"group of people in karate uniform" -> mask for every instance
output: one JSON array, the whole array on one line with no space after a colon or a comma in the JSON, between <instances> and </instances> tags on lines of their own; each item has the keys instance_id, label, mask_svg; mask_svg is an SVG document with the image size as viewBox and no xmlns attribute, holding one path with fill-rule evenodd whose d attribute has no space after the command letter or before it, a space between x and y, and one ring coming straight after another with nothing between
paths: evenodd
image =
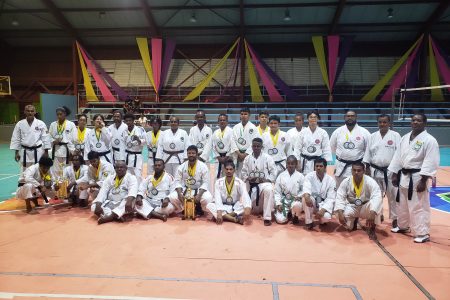
<instances>
[{"instance_id":1,"label":"group of people in karate uniform","mask_svg":"<svg viewBox=\"0 0 450 300\"><path fill-rule=\"evenodd\" d=\"M430 219L429 180L436 175L439 164L439 147L437 141L425 130L428 118L422 113L411 117L412 131L402 137L391 129L390 116L378 115L378 131L370 134L368 130L358 125L356 111L349 110L344 116L345 124L334 131L330 138L326 131L319 127L320 115L316 110L306 113L308 127L303 127L304 115L298 112L294 118L295 127L285 132L280 129L281 117L263 112L259 113L257 127L251 122L249 109L243 107L240 112L240 122L232 127L228 127L228 117L225 113L218 116L218 128L214 130L206 124L205 112L199 109L195 115L195 124L188 133L179 127L179 119L175 116L170 117L170 129L161 131L162 121L158 117L151 121L152 130L147 132L143 127L135 125L135 116L118 110L113 112L113 124L105 126L104 117L99 114L94 116L92 129L87 128L87 115L79 115L77 125L66 119L70 112L66 107L56 109L57 120L50 125L49 131L43 122L35 118L36 109L29 104L25 109L26 118L16 124L11 141L11 149L15 150L15 159L22 164L17 197L25 200L28 213L37 213L38 196L52 197L61 179L67 181L67 189L72 204L87 207L91 198L91 211L98 216L98 224L138 216L145 219L156 218L163 220L183 212L185 197L193 197L196 203L196 215L213 219L218 225L225 221L243 224L250 214L262 216L265 225L271 225L273 219L279 224L299 224L303 212L305 228L312 229L315 221L322 226L334 217L350 231L363 226L371 239L376 239L375 227L383 221L383 197L387 197L393 233L412 232L416 243L429 241ZM327 175L327 164L332 161L332 152L336 155L335 176ZM147 175L143 174L143 148L148 147Z\"/></svg>"}]
</instances>

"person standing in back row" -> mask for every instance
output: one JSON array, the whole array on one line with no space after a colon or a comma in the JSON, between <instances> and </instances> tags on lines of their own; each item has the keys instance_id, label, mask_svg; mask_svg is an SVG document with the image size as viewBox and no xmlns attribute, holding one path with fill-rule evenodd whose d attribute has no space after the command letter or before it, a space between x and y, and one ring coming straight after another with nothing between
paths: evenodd
<instances>
[{"instance_id":1,"label":"person standing in back row","mask_svg":"<svg viewBox=\"0 0 450 300\"><path fill-rule=\"evenodd\" d=\"M240 110L240 118L241 122L237 124L233 127L233 133L234 139L238 149L236 152L237 156L236 175L237 177L241 177L241 172L244 160L247 155L246 151L251 147L253 139L258 136L257 128L254 124L249 121L250 117L250 110L245 107Z\"/></svg>"}]
</instances>

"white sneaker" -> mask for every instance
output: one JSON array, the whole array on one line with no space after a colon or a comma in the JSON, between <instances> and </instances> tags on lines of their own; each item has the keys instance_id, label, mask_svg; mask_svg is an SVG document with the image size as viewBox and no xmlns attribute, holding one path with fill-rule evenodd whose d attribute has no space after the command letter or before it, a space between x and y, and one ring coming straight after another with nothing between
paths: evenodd
<instances>
[{"instance_id":1,"label":"white sneaker","mask_svg":"<svg viewBox=\"0 0 450 300\"><path fill-rule=\"evenodd\" d=\"M424 243L430 241L430 237L427 233L427 235L419 236L415 237L414 240L415 243Z\"/></svg>"},{"instance_id":2,"label":"white sneaker","mask_svg":"<svg viewBox=\"0 0 450 300\"><path fill-rule=\"evenodd\" d=\"M402 229L397 226L398 227L391 228L391 232L396 233L409 233L410 231L410 229L409 228L403 229Z\"/></svg>"}]
</instances>

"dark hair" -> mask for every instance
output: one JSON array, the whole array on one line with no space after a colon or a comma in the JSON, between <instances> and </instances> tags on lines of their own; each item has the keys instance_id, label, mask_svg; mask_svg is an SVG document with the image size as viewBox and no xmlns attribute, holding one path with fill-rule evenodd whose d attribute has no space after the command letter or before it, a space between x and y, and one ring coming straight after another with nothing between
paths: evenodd
<instances>
[{"instance_id":1,"label":"dark hair","mask_svg":"<svg viewBox=\"0 0 450 300\"><path fill-rule=\"evenodd\" d=\"M165 165L165 161L164 160L159 158L155 158L154 162L156 163L157 162L162 162L163 164L164 165Z\"/></svg>"},{"instance_id":2,"label":"dark hair","mask_svg":"<svg viewBox=\"0 0 450 300\"><path fill-rule=\"evenodd\" d=\"M73 160L78 158L78 159L82 165L83 164L85 163L83 156L79 154L74 154L71 159L73 162Z\"/></svg>"},{"instance_id":3,"label":"dark hair","mask_svg":"<svg viewBox=\"0 0 450 300\"><path fill-rule=\"evenodd\" d=\"M277 115L273 115L269 117L269 122L272 122L270 121L275 120L279 123L281 122L280 117Z\"/></svg>"},{"instance_id":4,"label":"dark hair","mask_svg":"<svg viewBox=\"0 0 450 300\"><path fill-rule=\"evenodd\" d=\"M64 113L65 113L66 116L69 116L71 114L71 110L67 107L65 106L60 107L56 108L56 112L60 111Z\"/></svg>"},{"instance_id":5,"label":"dark hair","mask_svg":"<svg viewBox=\"0 0 450 300\"><path fill-rule=\"evenodd\" d=\"M381 118L387 118L390 123L391 119L389 115L385 114L381 114L377 116L377 120L379 120Z\"/></svg>"},{"instance_id":6,"label":"dark hair","mask_svg":"<svg viewBox=\"0 0 450 300\"><path fill-rule=\"evenodd\" d=\"M150 124L154 123L158 123L160 126L161 128L162 126L162 121L158 115L157 117L155 117L150 120Z\"/></svg>"},{"instance_id":7,"label":"dark hair","mask_svg":"<svg viewBox=\"0 0 450 300\"><path fill-rule=\"evenodd\" d=\"M113 112L113 116L115 113L119 113L122 118L123 116L123 111L118 109L114 110L113 110L112 114Z\"/></svg>"},{"instance_id":8,"label":"dark hair","mask_svg":"<svg viewBox=\"0 0 450 300\"><path fill-rule=\"evenodd\" d=\"M187 149L186 153L187 152L191 150L195 150L198 155L198 150L197 146L193 145L190 145Z\"/></svg>"},{"instance_id":9,"label":"dark hair","mask_svg":"<svg viewBox=\"0 0 450 300\"><path fill-rule=\"evenodd\" d=\"M223 113L219 114L218 118L220 118L222 116L226 117L227 121L228 119L228 115Z\"/></svg>"},{"instance_id":10,"label":"dark hair","mask_svg":"<svg viewBox=\"0 0 450 300\"><path fill-rule=\"evenodd\" d=\"M224 164L224 168L227 168L225 167L230 166L234 169L235 169L235 165L233 161L234 160L229 159L231 160L227 160Z\"/></svg>"},{"instance_id":11,"label":"dark hair","mask_svg":"<svg viewBox=\"0 0 450 300\"><path fill-rule=\"evenodd\" d=\"M421 113L414 113L413 115L411 118L415 116L421 116L424 123L427 123L427 116L423 113L419 112Z\"/></svg>"},{"instance_id":12,"label":"dark hair","mask_svg":"<svg viewBox=\"0 0 450 300\"><path fill-rule=\"evenodd\" d=\"M267 111L260 111L258 115L259 116L264 115L269 116L269 112Z\"/></svg>"},{"instance_id":13,"label":"dark hair","mask_svg":"<svg viewBox=\"0 0 450 300\"><path fill-rule=\"evenodd\" d=\"M320 115L317 110L315 110L307 112L307 117L308 119L310 115L315 114L317 117L317 119L321 120L320 119Z\"/></svg>"},{"instance_id":14,"label":"dark hair","mask_svg":"<svg viewBox=\"0 0 450 300\"><path fill-rule=\"evenodd\" d=\"M77 120L80 120L81 117L83 117L87 120L88 119L86 114L82 113L83 114L79 114Z\"/></svg>"},{"instance_id":15,"label":"dark hair","mask_svg":"<svg viewBox=\"0 0 450 300\"><path fill-rule=\"evenodd\" d=\"M240 113L245 112L249 113L250 115L250 109L247 107L242 107L240 111Z\"/></svg>"},{"instance_id":16,"label":"dark hair","mask_svg":"<svg viewBox=\"0 0 450 300\"><path fill-rule=\"evenodd\" d=\"M352 112L356 115L354 116L357 116L357 112L355 110L349 109L347 110L346 110L345 114L350 113L348 112Z\"/></svg>"},{"instance_id":17,"label":"dark hair","mask_svg":"<svg viewBox=\"0 0 450 300\"><path fill-rule=\"evenodd\" d=\"M99 116L101 118L104 123L104 116L101 114L95 114L93 118L94 122Z\"/></svg>"},{"instance_id":18,"label":"dark hair","mask_svg":"<svg viewBox=\"0 0 450 300\"><path fill-rule=\"evenodd\" d=\"M202 109L197 109L196 113L203 112L205 115L205 111Z\"/></svg>"},{"instance_id":19,"label":"dark hair","mask_svg":"<svg viewBox=\"0 0 450 300\"><path fill-rule=\"evenodd\" d=\"M364 170L365 168L365 164L364 163L360 161L355 161L357 162L352 163L352 166L361 166Z\"/></svg>"},{"instance_id":20,"label":"dark hair","mask_svg":"<svg viewBox=\"0 0 450 300\"><path fill-rule=\"evenodd\" d=\"M293 161L298 162L297 157L293 155L289 155L286 160L288 161L291 160L295 160Z\"/></svg>"},{"instance_id":21,"label":"dark hair","mask_svg":"<svg viewBox=\"0 0 450 300\"><path fill-rule=\"evenodd\" d=\"M258 138L254 138L252 141L252 143L255 142L261 143L262 145L263 141L261 138L257 137Z\"/></svg>"},{"instance_id":22,"label":"dark hair","mask_svg":"<svg viewBox=\"0 0 450 300\"><path fill-rule=\"evenodd\" d=\"M94 151L90 151L87 156L88 158L88 160L97 159L100 157L98 153Z\"/></svg>"},{"instance_id":23,"label":"dark hair","mask_svg":"<svg viewBox=\"0 0 450 300\"><path fill-rule=\"evenodd\" d=\"M41 158L40 158L38 163L40 164L38 165L42 165L48 167L54 166L53 165L53 160L50 158L45 156L41 156Z\"/></svg>"},{"instance_id":24,"label":"dark hair","mask_svg":"<svg viewBox=\"0 0 450 300\"><path fill-rule=\"evenodd\" d=\"M325 159L321 157L314 160L314 167L317 164L322 164L325 166L323 167L327 167L327 163L326 159Z\"/></svg>"},{"instance_id":25,"label":"dark hair","mask_svg":"<svg viewBox=\"0 0 450 300\"><path fill-rule=\"evenodd\" d=\"M135 118L134 114L130 113L126 113L123 118L124 120L129 119L135 120Z\"/></svg>"},{"instance_id":26,"label":"dark hair","mask_svg":"<svg viewBox=\"0 0 450 300\"><path fill-rule=\"evenodd\" d=\"M301 120L304 120L304 114L301 112L296 112L296 113L295 117L299 116L303 119Z\"/></svg>"}]
</instances>

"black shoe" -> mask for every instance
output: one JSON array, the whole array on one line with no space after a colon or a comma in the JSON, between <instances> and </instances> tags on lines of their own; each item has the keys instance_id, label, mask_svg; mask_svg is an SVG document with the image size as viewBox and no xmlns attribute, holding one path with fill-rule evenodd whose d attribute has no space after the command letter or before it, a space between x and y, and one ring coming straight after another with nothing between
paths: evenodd
<instances>
[{"instance_id":1,"label":"black shoe","mask_svg":"<svg viewBox=\"0 0 450 300\"><path fill-rule=\"evenodd\" d=\"M204 212L201 206L202 205L196 205L195 210L195 214L200 217L204 215Z\"/></svg>"},{"instance_id":2,"label":"black shoe","mask_svg":"<svg viewBox=\"0 0 450 300\"><path fill-rule=\"evenodd\" d=\"M305 226L304 226L306 230L312 230L314 226L314 223L309 223L311 224L305 224Z\"/></svg>"},{"instance_id":3,"label":"black shoe","mask_svg":"<svg viewBox=\"0 0 450 300\"><path fill-rule=\"evenodd\" d=\"M355 218L352 230L350 231L356 231L357 230L357 226L358 224L359 218Z\"/></svg>"},{"instance_id":4,"label":"black shoe","mask_svg":"<svg viewBox=\"0 0 450 300\"><path fill-rule=\"evenodd\" d=\"M264 226L271 226L272 222L269 220L264 220Z\"/></svg>"},{"instance_id":5,"label":"black shoe","mask_svg":"<svg viewBox=\"0 0 450 300\"><path fill-rule=\"evenodd\" d=\"M292 213L290 210L287 215L287 219L290 220L293 218Z\"/></svg>"},{"instance_id":6,"label":"black shoe","mask_svg":"<svg viewBox=\"0 0 450 300\"><path fill-rule=\"evenodd\" d=\"M298 216L293 216L292 219L292 224L297 225L300 223Z\"/></svg>"}]
</instances>

